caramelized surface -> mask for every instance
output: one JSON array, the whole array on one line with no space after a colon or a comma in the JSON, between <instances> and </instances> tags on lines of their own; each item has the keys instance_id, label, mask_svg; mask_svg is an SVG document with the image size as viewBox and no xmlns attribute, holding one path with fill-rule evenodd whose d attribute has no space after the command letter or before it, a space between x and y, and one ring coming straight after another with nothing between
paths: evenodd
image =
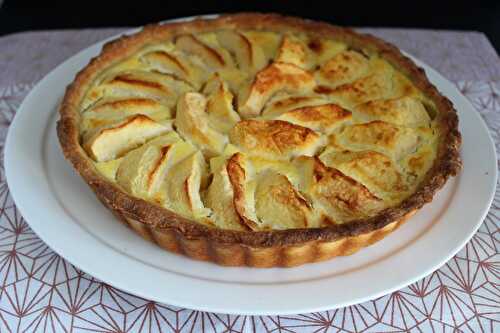
<instances>
[{"instance_id":1,"label":"caramelized surface","mask_svg":"<svg viewBox=\"0 0 500 333\"><path fill-rule=\"evenodd\" d=\"M376 55L368 56L334 40L322 40L301 34L282 34L266 31L220 30L196 35L186 34L156 45L150 45L133 56L104 71L89 89L81 107L80 141L99 172L131 195L156 203L185 217L219 228L239 230L265 230L320 227L372 216L389 207L397 205L414 192L432 165L436 155L437 137L431 104L406 77Z\"/></svg>"}]
</instances>

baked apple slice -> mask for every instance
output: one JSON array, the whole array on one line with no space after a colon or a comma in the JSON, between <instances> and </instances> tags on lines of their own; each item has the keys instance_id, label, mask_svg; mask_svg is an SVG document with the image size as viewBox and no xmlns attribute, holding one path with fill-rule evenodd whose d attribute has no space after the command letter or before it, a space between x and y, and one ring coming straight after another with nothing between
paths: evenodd
<instances>
[{"instance_id":1,"label":"baked apple slice","mask_svg":"<svg viewBox=\"0 0 500 333\"><path fill-rule=\"evenodd\" d=\"M157 187L169 166L170 166L181 158L185 157L189 154L194 152L194 148L190 145L182 141L178 135L174 132L169 132L168 134L161 136L150 141L141 147L134 150L125 155L116 173L116 179L118 184L129 192L142 198L149 198L154 194ZM187 153L182 156L179 152L179 147L188 146Z\"/></svg>"},{"instance_id":2,"label":"baked apple slice","mask_svg":"<svg viewBox=\"0 0 500 333\"><path fill-rule=\"evenodd\" d=\"M396 204L395 200L400 200L404 199L404 194L410 189L403 174L395 163L386 155L373 151L368 150L359 152L355 152L347 150L337 151L328 147L319 157L322 162L327 166L336 168L346 175L365 185L368 189L378 197Z\"/></svg>"},{"instance_id":3,"label":"baked apple slice","mask_svg":"<svg viewBox=\"0 0 500 333\"><path fill-rule=\"evenodd\" d=\"M227 142L227 137L220 133L210 126L209 116L206 111L207 107L207 100L204 95L198 93L190 92L182 96L178 102L175 123L176 128L180 135L187 140L191 141L198 147L199 147L206 156L214 156L222 153Z\"/></svg>"},{"instance_id":4,"label":"baked apple slice","mask_svg":"<svg viewBox=\"0 0 500 333\"><path fill-rule=\"evenodd\" d=\"M320 84L331 87L335 87L358 79L367 75L370 69L370 62L365 56L358 52L347 50L337 54L332 58L324 63L319 70L315 72L315 77Z\"/></svg>"},{"instance_id":5,"label":"baked apple slice","mask_svg":"<svg viewBox=\"0 0 500 333\"><path fill-rule=\"evenodd\" d=\"M371 192L362 184L352 178L347 176L337 169L325 166L318 158L302 156L294 160L294 162L303 178L299 188L302 193L307 193L308 198L318 210L323 210L323 217L320 217L320 225L334 224L355 219L362 217L369 217L380 209L383 205L383 201Z\"/></svg>"},{"instance_id":6,"label":"baked apple slice","mask_svg":"<svg viewBox=\"0 0 500 333\"><path fill-rule=\"evenodd\" d=\"M352 115L350 111L348 111L337 105L332 103L314 106L307 106L291 110L280 115L277 119L289 122L298 125L309 128L315 131L326 134L330 134L335 130L341 126L350 123L352 119Z\"/></svg>"},{"instance_id":7,"label":"baked apple slice","mask_svg":"<svg viewBox=\"0 0 500 333\"><path fill-rule=\"evenodd\" d=\"M187 82L179 79L173 75L137 70L130 70L130 71L119 73L106 80L98 86L91 88L83 105L84 110L104 98L113 98L117 99L132 98L147 98L155 100L169 107L174 107L178 96L183 93L194 90L194 87Z\"/></svg>"},{"instance_id":8,"label":"baked apple slice","mask_svg":"<svg viewBox=\"0 0 500 333\"><path fill-rule=\"evenodd\" d=\"M247 88L242 90L238 98L239 110L240 115L246 118L260 116L262 109L269 99L278 92L297 93L306 93L312 91L315 86L314 77L308 72L293 64L283 63L278 62L272 64L258 72L254 80Z\"/></svg>"},{"instance_id":9,"label":"baked apple slice","mask_svg":"<svg viewBox=\"0 0 500 333\"><path fill-rule=\"evenodd\" d=\"M355 151L370 150L377 151L388 156L397 161L403 156L416 150L424 138L426 131L432 131L429 129L415 129L407 127L403 127L377 120L372 122L348 126L338 133L334 135L336 143Z\"/></svg>"},{"instance_id":10,"label":"baked apple slice","mask_svg":"<svg viewBox=\"0 0 500 333\"><path fill-rule=\"evenodd\" d=\"M174 165L168 171L167 176L163 178L163 184L158 188L160 189L156 196L155 200L160 201L162 205L187 218L204 219L211 215L211 210L205 207L201 199L200 192L205 185L207 180L207 167L202 153L198 151L191 154Z\"/></svg>"},{"instance_id":11,"label":"baked apple slice","mask_svg":"<svg viewBox=\"0 0 500 333\"><path fill-rule=\"evenodd\" d=\"M144 115L139 114L129 117L122 121L109 127L102 128L86 140L83 145L88 154L96 161L100 162L115 159L120 157L127 152L143 144L148 140L172 130L170 123L159 123Z\"/></svg>"},{"instance_id":12,"label":"baked apple slice","mask_svg":"<svg viewBox=\"0 0 500 333\"><path fill-rule=\"evenodd\" d=\"M376 100L361 104L356 107L354 112L356 121L361 122L368 122L376 120L380 120L397 125L401 125L414 127L421 126L429 126L431 119L423 103L418 98L407 96L391 99Z\"/></svg>"},{"instance_id":13,"label":"baked apple slice","mask_svg":"<svg viewBox=\"0 0 500 333\"><path fill-rule=\"evenodd\" d=\"M224 59L223 55L213 48L204 43L194 36L190 34L186 34L178 37L175 42L175 45L177 49L186 53L197 57L200 61L204 63L209 67L214 69L218 69L222 68L227 65L226 59Z\"/></svg>"},{"instance_id":14,"label":"baked apple slice","mask_svg":"<svg viewBox=\"0 0 500 333\"><path fill-rule=\"evenodd\" d=\"M330 98L334 99L343 106L350 109L354 108L358 105L369 101L397 97L393 96L399 92L394 89L393 79L394 77L394 70L386 61L376 58L370 60L369 70L367 74L351 82L343 84L332 89L325 89L319 85L316 92L323 92Z\"/></svg>"},{"instance_id":15,"label":"baked apple slice","mask_svg":"<svg viewBox=\"0 0 500 333\"><path fill-rule=\"evenodd\" d=\"M308 48L315 59L316 66L321 66L329 60L347 49L347 45L341 42L329 39L313 37L308 39L307 44Z\"/></svg>"},{"instance_id":16,"label":"baked apple slice","mask_svg":"<svg viewBox=\"0 0 500 333\"><path fill-rule=\"evenodd\" d=\"M300 228L306 228L312 226L313 222L312 211L310 204L297 190L286 176L271 169L267 169L257 175L256 179L255 200L255 210L257 218L257 222L253 228L257 230L274 230Z\"/></svg>"},{"instance_id":17,"label":"baked apple slice","mask_svg":"<svg viewBox=\"0 0 500 333\"><path fill-rule=\"evenodd\" d=\"M108 126L130 116L141 114L146 116L155 121L160 121L171 118L172 114L170 108L153 99L143 98L126 98L124 99L106 99L98 103L90 109L82 113L81 120L81 124L80 131L82 135L94 129Z\"/></svg>"},{"instance_id":18,"label":"baked apple slice","mask_svg":"<svg viewBox=\"0 0 500 333\"><path fill-rule=\"evenodd\" d=\"M241 33L245 35L252 44L260 47L263 51L266 63L268 63L275 58L282 40L282 36L277 33L269 31L246 31Z\"/></svg>"},{"instance_id":19,"label":"baked apple slice","mask_svg":"<svg viewBox=\"0 0 500 333\"><path fill-rule=\"evenodd\" d=\"M246 207L244 203L248 201L252 202L253 194L251 184L249 191L247 188L247 182L251 175L251 169L245 157L240 153L236 153L229 157L221 156L211 159L211 170L213 178L206 192L204 199L205 205L211 209L213 213L212 220L216 227L235 230L250 230L249 224L253 224L254 214L251 206Z\"/></svg>"},{"instance_id":20,"label":"baked apple slice","mask_svg":"<svg viewBox=\"0 0 500 333\"><path fill-rule=\"evenodd\" d=\"M144 54L141 58L142 61L146 63L155 70L165 73L170 73L188 82L198 90L206 79L207 75L205 71L199 66L195 64L178 52L174 51L169 52L162 50L157 50Z\"/></svg>"},{"instance_id":21,"label":"baked apple slice","mask_svg":"<svg viewBox=\"0 0 500 333\"><path fill-rule=\"evenodd\" d=\"M276 58L275 61L280 62L287 63L295 65L304 69L309 69L314 66L310 58L308 49L304 42L297 38L285 35L283 39Z\"/></svg>"},{"instance_id":22,"label":"baked apple slice","mask_svg":"<svg viewBox=\"0 0 500 333\"><path fill-rule=\"evenodd\" d=\"M268 63L260 46L254 44L243 34L237 31L231 30L223 30L216 33L219 44L233 54L236 60L238 66L242 71L251 72L255 72L260 70Z\"/></svg>"},{"instance_id":23,"label":"baked apple slice","mask_svg":"<svg viewBox=\"0 0 500 333\"><path fill-rule=\"evenodd\" d=\"M235 125L229 135L231 143L239 148L248 155L280 160L286 160L299 155L305 155L310 156L314 155L319 148L326 143L325 137L308 128L292 124L288 122L279 120L243 120Z\"/></svg>"},{"instance_id":24,"label":"baked apple slice","mask_svg":"<svg viewBox=\"0 0 500 333\"><path fill-rule=\"evenodd\" d=\"M279 93L272 97L265 106L262 112L262 116L267 119L271 119L279 116L285 113L285 112L304 107L310 106L314 106L324 104L326 104L330 101L328 99L321 96L312 94L310 95L298 95L283 93Z\"/></svg>"},{"instance_id":25,"label":"baked apple slice","mask_svg":"<svg viewBox=\"0 0 500 333\"><path fill-rule=\"evenodd\" d=\"M227 134L234 125L241 119L237 112L233 109L233 102L234 96L230 91L226 83L222 80L218 74L214 74L208 81L205 86L203 93L207 96L207 106L206 111L208 115L211 126L222 133Z\"/></svg>"}]
</instances>

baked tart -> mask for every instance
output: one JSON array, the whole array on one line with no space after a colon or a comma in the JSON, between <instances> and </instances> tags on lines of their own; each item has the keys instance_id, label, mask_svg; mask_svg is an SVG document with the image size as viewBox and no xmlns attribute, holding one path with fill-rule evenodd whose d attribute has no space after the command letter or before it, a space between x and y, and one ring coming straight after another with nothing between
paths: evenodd
<instances>
[{"instance_id":1,"label":"baked tart","mask_svg":"<svg viewBox=\"0 0 500 333\"><path fill-rule=\"evenodd\" d=\"M106 207L141 236L170 251L223 265L263 267L294 266L350 254L379 240L393 231L433 197L449 178L460 171L458 118L451 102L428 81L424 72L393 46L374 37L324 23L277 15L244 13L186 22L146 26L142 31L107 43L100 54L83 69L68 88L61 105L58 135L64 154Z\"/></svg>"}]
</instances>

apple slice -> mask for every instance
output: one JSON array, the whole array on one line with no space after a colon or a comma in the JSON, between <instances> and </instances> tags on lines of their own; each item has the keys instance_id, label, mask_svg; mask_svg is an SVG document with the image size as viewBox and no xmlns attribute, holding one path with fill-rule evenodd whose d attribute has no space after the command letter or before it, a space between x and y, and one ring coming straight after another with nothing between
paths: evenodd
<instances>
[{"instance_id":1,"label":"apple slice","mask_svg":"<svg viewBox=\"0 0 500 333\"><path fill-rule=\"evenodd\" d=\"M281 34L274 32L268 31L254 30L249 31L241 32L252 44L257 46L261 48L264 54L265 59L266 63L273 60L275 58L282 39Z\"/></svg>"},{"instance_id":2,"label":"apple slice","mask_svg":"<svg viewBox=\"0 0 500 333\"><path fill-rule=\"evenodd\" d=\"M283 38L281 45L278 51L278 54L275 60L276 62L280 62L292 64L305 69L310 69L313 65L309 56L307 47L301 40L285 35Z\"/></svg>"},{"instance_id":3,"label":"apple slice","mask_svg":"<svg viewBox=\"0 0 500 333\"><path fill-rule=\"evenodd\" d=\"M229 179L232 188L234 209L239 218L239 222L244 225L253 230L256 230L257 226L257 218L255 210L255 182L253 178L254 172L249 160L242 153L234 153L229 159L226 166Z\"/></svg>"},{"instance_id":4,"label":"apple slice","mask_svg":"<svg viewBox=\"0 0 500 333\"><path fill-rule=\"evenodd\" d=\"M135 148L153 138L172 130L171 126L157 122L144 115L134 115L115 125L101 129L89 138L83 145L85 149L92 158L98 162L112 160L120 157L127 152Z\"/></svg>"},{"instance_id":5,"label":"apple slice","mask_svg":"<svg viewBox=\"0 0 500 333\"><path fill-rule=\"evenodd\" d=\"M313 37L308 40L307 45L311 53L313 53L316 61L316 65L320 66L338 54L346 50L347 49L347 45L341 42L327 39L323 38L319 38Z\"/></svg>"},{"instance_id":6,"label":"apple slice","mask_svg":"<svg viewBox=\"0 0 500 333\"><path fill-rule=\"evenodd\" d=\"M208 81L205 86L203 93L208 96L206 113L207 112L210 123L213 128L222 133L227 134L234 125L241 119L233 107L233 95L229 90L226 83L225 83L216 72Z\"/></svg>"},{"instance_id":7,"label":"apple slice","mask_svg":"<svg viewBox=\"0 0 500 333\"><path fill-rule=\"evenodd\" d=\"M367 75L352 82L343 84L332 89L323 91L321 86L318 86L317 92L321 92L330 98L334 99L338 103L345 107L352 109L361 104L374 100L384 99L398 97L394 95L398 92L394 88L393 80L394 76L394 69L387 63L383 60L379 59L373 59L370 63L370 70Z\"/></svg>"},{"instance_id":8,"label":"apple slice","mask_svg":"<svg viewBox=\"0 0 500 333\"><path fill-rule=\"evenodd\" d=\"M425 134L425 131L432 131L423 129L421 130L407 127L403 127L377 120L372 122L348 126L339 133L335 135L335 141L339 144L345 147L350 147L351 150L373 150L389 156L396 161L405 155L414 151L420 144Z\"/></svg>"},{"instance_id":9,"label":"apple slice","mask_svg":"<svg viewBox=\"0 0 500 333\"><path fill-rule=\"evenodd\" d=\"M143 98L129 98L125 99L106 99L101 101L91 108L82 113L80 130L82 135L93 129L108 126L130 116L140 114L147 116L153 120L158 121L171 118L171 110L166 106L153 99Z\"/></svg>"},{"instance_id":10,"label":"apple slice","mask_svg":"<svg viewBox=\"0 0 500 333\"><path fill-rule=\"evenodd\" d=\"M217 69L226 66L226 62L223 56L213 48L209 46L202 42L192 35L189 34L180 36L176 39L175 44L176 48L188 54L193 55L197 57L208 66L213 69Z\"/></svg>"},{"instance_id":11,"label":"apple slice","mask_svg":"<svg viewBox=\"0 0 500 333\"><path fill-rule=\"evenodd\" d=\"M228 167L229 159L225 155L210 159L210 166L213 178L207 190L204 200L205 205L211 209L213 213L212 219L217 227L225 229L240 230L249 230L249 228L237 212L235 206L235 192L233 188L233 184L229 175ZM235 158L231 163L233 164L230 169L233 173L234 163L238 163L240 168L244 170L245 166L244 162ZM241 179L241 184L233 175L233 180L238 188L245 188L245 180ZM245 193L245 191L237 189L238 193ZM248 171L245 175L248 176ZM243 207L240 211L245 208Z\"/></svg>"},{"instance_id":12,"label":"apple slice","mask_svg":"<svg viewBox=\"0 0 500 333\"><path fill-rule=\"evenodd\" d=\"M172 166L186 158L196 152L194 146L187 142L182 141L178 141L173 144L168 150L166 154L162 156L162 158L158 160L154 168L151 172L148 177L148 191L149 195L153 195L159 191L165 178L172 167Z\"/></svg>"},{"instance_id":13,"label":"apple slice","mask_svg":"<svg viewBox=\"0 0 500 333\"><path fill-rule=\"evenodd\" d=\"M254 117L260 115L262 108L273 95L281 91L292 93L306 93L315 87L315 82L313 76L308 72L295 65L291 64L277 62L270 65L264 69L258 72L254 80L248 88L240 93L238 100L240 116L249 117Z\"/></svg>"},{"instance_id":14,"label":"apple slice","mask_svg":"<svg viewBox=\"0 0 500 333\"><path fill-rule=\"evenodd\" d=\"M245 120L236 124L230 133L230 141L247 154L251 156L259 156L272 159L287 160L295 156L302 155L312 156L325 142L325 137L320 135L308 128L292 124L288 122L279 120L271 120L267 121L261 120Z\"/></svg>"},{"instance_id":15,"label":"apple slice","mask_svg":"<svg viewBox=\"0 0 500 333\"><path fill-rule=\"evenodd\" d=\"M307 193L315 208L323 210L323 216L318 223L322 225L329 224L337 224L347 222L351 220L368 217L381 210L384 206L384 202L372 193L362 184L340 172L339 170L325 166L318 158L302 156L294 160L294 163L300 171L303 179L299 188L303 193Z\"/></svg>"},{"instance_id":16,"label":"apple slice","mask_svg":"<svg viewBox=\"0 0 500 333\"><path fill-rule=\"evenodd\" d=\"M252 72L246 72L239 69L235 67L229 67L229 66L219 70L216 72L220 77L228 86L229 90L233 92L237 92L247 85L254 76Z\"/></svg>"},{"instance_id":17,"label":"apple slice","mask_svg":"<svg viewBox=\"0 0 500 333\"><path fill-rule=\"evenodd\" d=\"M223 30L216 33L217 39L220 45L225 48L234 55L239 68L244 71L257 71L263 68L267 62L263 52L260 46L252 44L252 42L243 34L239 32L231 30Z\"/></svg>"},{"instance_id":18,"label":"apple slice","mask_svg":"<svg viewBox=\"0 0 500 333\"><path fill-rule=\"evenodd\" d=\"M116 173L116 180L119 185L133 195L144 198L148 198L154 193L154 189L157 185L166 166L171 165L176 156L174 147L178 146L178 143L184 143L176 133L172 131L164 135L150 141L141 147L134 150L125 155ZM190 153L194 152L192 145Z\"/></svg>"},{"instance_id":19,"label":"apple slice","mask_svg":"<svg viewBox=\"0 0 500 333\"><path fill-rule=\"evenodd\" d=\"M395 204L395 200L400 200L404 199L404 194L410 189L403 176L394 162L386 155L373 151L368 151L355 152L347 150L338 151L327 148L319 157L322 162L327 166L336 168L346 175L365 185L368 189L378 197L387 201L391 201Z\"/></svg>"},{"instance_id":20,"label":"apple slice","mask_svg":"<svg viewBox=\"0 0 500 333\"><path fill-rule=\"evenodd\" d=\"M368 70L358 73L350 78L349 82L338 85L338 83L344 81L338 81L331 87L320 85L314 91L334 100L339 104L350 109L354 108L358 105L373 100L401 97L399 89L396 89L394 82L395 74L394 68L384 60L380 58L371 58L368 63ZM354 77L362 76L358 78Z\"/></svg>"},{"instance_id":21,"label":"apple slice","mask_svg":"<svg viewBox=\"0 0 500 333\"><path fill-rule=\"evenodd\" d=\"M328 99L325 98L318 95L294 95L284 93L282 94L277 94L270 99L264 108L262 112L262 116L267 119L278 117L288 111L308 106L314 106L328 103Z\"/></svg>"},{"instance_id":22,"label":"apple slice","mask_svg":"<svg viewBox=\"0 0 500 333\"><path fill-rule=\"evenodd\" d=\"M151 72L136 70L118 73L106 80L101 84L92 88L87 95L83 106L83 110L104 98L113 99L138 98L147 98L155 100L169 107L175 106L178 95L188 91L193 91L195 88L185 81L181 80L170 74L164 74L157 72Z\"/></svg>"},{"instance_id":23,"label":"apple slice","mask_svg":"<svg viewBox=\"0 0 500 333\"><path fill-rule=\"evenodd\" d=\"M370 69L370 62L365 56L358 52L354 51L344 51L339 53L323 64L319 70L314 74L319 83L331 87L335 87L356 80L363 76L367 75Z\"/></svg>"},{"instance_id":24,"label":"apple slice","mask_svg":"<svg viewBox=\"0 0 500 333\"><path fill-rule=\"evenodd\" d=\"M201 152L197 151L180 161L170 168L158 193L157 196L164 206L188 218L202 219L207 217L211 214L211 210L205 207L200 196L200 191L202 188L202 184L206 183L207 173L207 167Z\"/></svg>"},{"instance_id":25,"label":"apple slice","mask_svg":"<svg viewBox=\"0 0 500 333\"><path fill-rule=\"evenodd\" d=\"M170 73L188 82L198 90L206 78L206 74L203 69L196 65L180 54L178 54L174 51L168 52L161 50L157 50L144 54L141 58L141 60L153 68L163 73Z\"/></svg>"},{"instance_id":26,"label":"apple slice","mask_svg":"<svg viewBox=\"0 0 500 333\"><path fill-rule=\"evenodd\" d=\"M422 126L429 126L431 119L427 111L421 101L415 97L405 96L404 97L392 99L374 100L357 106L354 113L356 121L361 122L369 122L375 120L380 120L398 125L413 126L413 127Z\"/></svg>"},{"instance_id":27,"label":"apple slice","mask_svg":"<svg viewBox=\"0 0 500 333\"><path fill-rule=\"evenodd\" d=\"M116 179L116 174L118 169L122 162L123 158L120 158L112 160L103 162L99 162L95 163L95 166L98 171L105 176L108 180L113 181L117 180Z\"/></svg>"},{"instance_id":28,"label":"apple slice","mask_svg":"<svg viewBox=\"0 0 500 333\"><path fill-rule=\"evenodd\" d=\"M177 57L170 53L162 50L157 50L144 54L141 58L147 63L155 66L159 69L165 70L166 72L174 74L180 77L185 77L189 76L189 70L187 66Z\"/></svg>"},{"instance_id":29,"label":"apple slice","mask_svg":"<svg viewBox=\"0 0 500 333\"><path fill-rule=\"evenodd\" d=\"M341 126L351 122L352 118L352 113L335 104L331 103L330 104L326 104L314 106L308 106L291 110L282 114L277 119L289 122L298 125L309 128L320 133L329 134Z\"/></svg>"},{"instance_id":30,"label":"apple slice","mask_svg":"<svg viewBox=\"0 0 500 333\"><path fill-rule=\"evenodd\" d=\"M210 127L208 114L206 113L207 105L207 100L202 94L191 92L183 95L179 100L177 107L177 112L175 122L176 128L180 135L187 140L192 142L203 151L206 156L214 156L222 153L227 142L227 137Z\"/></svg>"},{"instance_id":31,"label":"apple slice","mask_svg":"<svg viewBox=\"0 0 500 333\"><path fill-rule=\"evenodd\" d=\"M138 70L130 70L120 74L116 78L123 80L136 81L143 82L156 83L160 85L164 90L168 89L172 91L178 95L189 91L193 91L194 87L187 81L181 78L169 73L164 73L154 70L150 71Z\"/></svg>"},{"instance_id":32,"label":"apple slice","mask_svg":"<svg viewBox=\"0 0 500 333\"><path fill-rule=\"evenodd\" d=\"M175 106L176 95L174 91L164 86L159 83L136 79L119 75L114 78L90 89L83 103L82 107L84 110L99 102L102 99L115 99L138 98L146 98L158 101L169 107Z\"/></svg>"},{"instance_id":33,"label":"apple slice","mask_svg":"<svg viewBox=\"0 0 500 333\"><path fill-rule=\"evenodd\" d=\"M299 228L305 228L311 226L312 220L312 210L310 205L306 199L299 193L285 175L279 173L273 170L268 169L258 175L256 181L257 183L255 193L255 209L257 217L257 222L256 229L261 230L275 230Z\"/></svg>"}]
</instances>

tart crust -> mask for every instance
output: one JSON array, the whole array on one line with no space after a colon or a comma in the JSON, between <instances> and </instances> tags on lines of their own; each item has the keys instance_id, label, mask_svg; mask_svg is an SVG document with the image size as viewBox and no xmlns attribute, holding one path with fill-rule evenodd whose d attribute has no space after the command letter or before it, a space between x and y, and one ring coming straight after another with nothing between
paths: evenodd
<instances>
[{"instance_id":1,"label":"tart crust","mask_svg":"<svg viewBox=\"0 0 500 333\"><path fill-rule=\"evenodd\" d=\"M183 254L195 259L210 261L223 265L260 267L291 266L328 259L335 256L350 254L381 239L394 230L425 204L432 201L434 195L445 183L449 177L457 174L462 166L459 154L461 136L458 130L458 118L452 103L429 82L424 71L392 45L370 35L360 34L349 29L333 26L329 24L273 14L242 13L222 16L215 19L197 19L187 22L150 25L138 33L120 38L104 45L102 52L78 73L74 81L68 87L60 108L60 119L57 125L58 136L65 156L89 185L103 204L108 208L122 221L143 237L170 251ZM158 42L181 34L202 32L219 28L234 29L264 29L274 31L304 32L319 38L326 37L344 42L354 49L378 54L403 74L429 99L435 104L440 135L436 159L415 192L395 207L388 208L371 217L325 227L264 231L240 231L215 228L192 221L154 203L137 198L125 192L98 172L79 142L80 103L94 80L102 70L133 54L146 44Z\"/></svg>"}]
</instances>

